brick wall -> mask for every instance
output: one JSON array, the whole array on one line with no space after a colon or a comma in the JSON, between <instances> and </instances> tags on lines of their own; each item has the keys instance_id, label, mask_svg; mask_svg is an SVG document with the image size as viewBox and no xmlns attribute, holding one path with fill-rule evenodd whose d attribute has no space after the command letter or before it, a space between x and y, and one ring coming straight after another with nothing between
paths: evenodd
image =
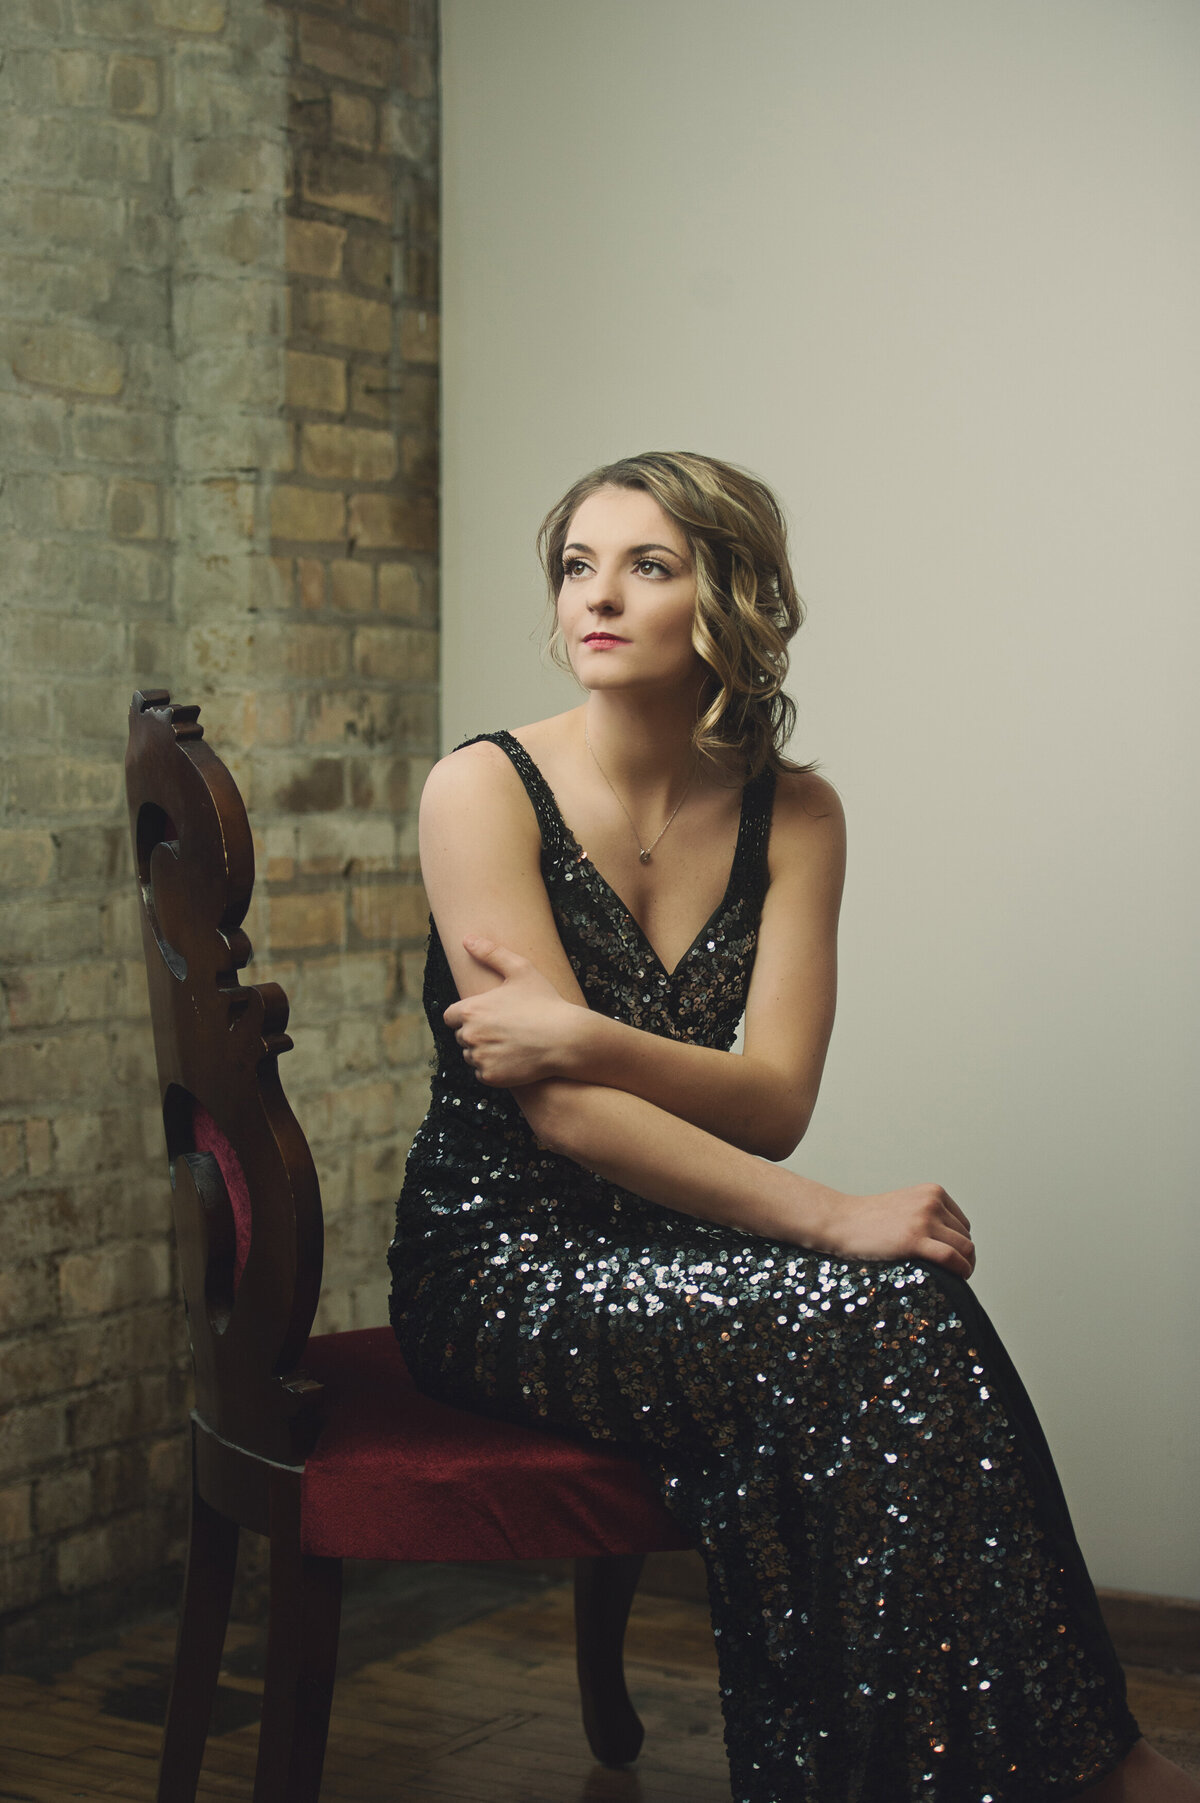
<instances>
[{"instance_id":1,"label":"brick wall","mask_svg":"<svg viewBox=\"0 0 1200 1803\"><path fill-rule=\"evenodd\" d=\"M159 684L201 705L207 736L243 785L260 854L249 979L277 978L292 995L295 1049L281 1069L322 1174L328 1231L323 1327L385 1320L384 1254L404 1153L427 1094L427 1049L418 998L425 911L416 868L413 806L436 741L436 104L433 0L345 0L329 6L234 0L23 0L0 19L0 569L3 579L0 751L0 1634L9 1657L171 1588L181 1546L186 1362L121 786L125 715L132 688Z\"/></svg>"}]
</instances>

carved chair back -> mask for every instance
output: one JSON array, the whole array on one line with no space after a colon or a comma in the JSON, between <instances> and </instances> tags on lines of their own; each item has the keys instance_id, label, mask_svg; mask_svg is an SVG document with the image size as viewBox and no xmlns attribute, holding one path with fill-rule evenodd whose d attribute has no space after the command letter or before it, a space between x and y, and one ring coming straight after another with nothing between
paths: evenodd
<instances>
[{"instance_id":1,"label":"carved chair back","mask_svg":"<svg viewBox=\"0 0 1200 1803\"><path fill-rule=\"evenodd\" d=\"M321 1284L323 1233L319 1187L311 1153L279 1083L278 1056L289 1048L287 995L275 982L249 986L239 981L252 949L242 927L254 884L254 847L245 808L229 771L204 740L196 706L174 706L167 691L135 692L131 709L126 782L141 901L141 919L183 1287L195 1368L196 1414L212 1433L246 1452L286 1466L302 1462L315 1437L320 1389L299 1371Z\"/></svg>"}]
</instances>

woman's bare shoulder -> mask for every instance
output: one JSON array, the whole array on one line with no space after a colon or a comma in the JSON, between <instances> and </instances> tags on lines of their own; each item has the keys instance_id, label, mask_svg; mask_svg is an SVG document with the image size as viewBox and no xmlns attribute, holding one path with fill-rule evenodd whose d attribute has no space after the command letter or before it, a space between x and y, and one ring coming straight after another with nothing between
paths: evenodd
<instances>
[{"instance_id":1,"label":"woman's bare shoulder","mask_svg":"<svg viewBox=\"0 0 1200 1803\"><path fill-rule=\"evenodd\" d=\"M806 861L816 856L835 862L844 859L846 832L845 815L840 796L831 782L814 772L782 771L778 775L771 838L771 862L798 857Z\"/></svg>"},{"instance_id":2,"label":"woman's bare shoulder","mask_svg":"<svg viewBox=\"0 0 1200 1803\"><path fill-rule=\"evenodd\" d=\"M427 777L421 800L422 814L475 806L499 807L521 820L530 813L523 782L508 753L491 738L479 738L458 747L437 761ZM550 755L561 739L563 714L511 730L507 736L519 742L540 767L543 755Z\"/></svg>"},{"instance_id":3,"label":"woman's bare shoulder","mask_svg":"<svg viewBox=\"0 0 1200 1803\"><path fill-rule=\"evenodd\" d=\"M427 776L421 797L421 812L424 817L480 806L514 807L523 793L521 781L508 755L493 740L481 739L458 747L437 761Z\"/></svg>"}]
</instances>

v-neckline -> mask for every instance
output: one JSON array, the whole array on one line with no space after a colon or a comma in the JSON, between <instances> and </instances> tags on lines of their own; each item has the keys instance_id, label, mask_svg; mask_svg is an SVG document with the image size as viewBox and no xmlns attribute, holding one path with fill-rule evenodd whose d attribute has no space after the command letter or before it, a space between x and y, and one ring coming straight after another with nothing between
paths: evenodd
<instances>
[{"instance_id":1,"label":"v-neckline","mask_svg":"<svg viewBox=\"0 0 1200 1803\"><path fill-rule=\"evenodd\" d=\"M737 833L728 878L720 900L699 928L674 966L669 969L628 904L591 858L567 823L550 783L525 746L505 729L504 736L515 746L528 762L547 798L566 842L577 853L576 866L586 862L595 877L636 932L646 952L671 984L729 904L741 863L747 823L748 795L751 784L749 780L742 787Z\"/></svg>"}]
</instances>

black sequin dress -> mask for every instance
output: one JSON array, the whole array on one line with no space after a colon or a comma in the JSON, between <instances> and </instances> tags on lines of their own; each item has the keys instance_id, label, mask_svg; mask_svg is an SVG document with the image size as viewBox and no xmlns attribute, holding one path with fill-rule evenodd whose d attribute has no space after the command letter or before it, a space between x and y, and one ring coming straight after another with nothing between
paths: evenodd
<instances>
[{"instance_id":1,"label":"black sequin dress","mask_svg":"<svg viewBox=\"0 0 1200 1803\"><path fill-rule=\"evenodd\" d=\"M707 1562L734 1799L743 1803L1031 1803L1075 1794L1110 1771L1138 1736L1045 1441L1020 1380L968 1285L924 1264L849 1262L703 1221L650 1203L541 1148L509 1093L477 1083L441 1017L458 992L435 930L430 941L424 999L439 1053L430 1111L411 1149L392 1250L394 1326L418 1383L449 1402L632 1447L646 1463ZM542 832L542 872L563 944L591 1008L662 1036L729 1049L744 1007L762 902L774 780L770 771L746 785L731 876L723 899L673 972L666 971L626 908L572 837L540 772L515 738L491 733L523 780Z\"/></svg>"}]
</instances>

